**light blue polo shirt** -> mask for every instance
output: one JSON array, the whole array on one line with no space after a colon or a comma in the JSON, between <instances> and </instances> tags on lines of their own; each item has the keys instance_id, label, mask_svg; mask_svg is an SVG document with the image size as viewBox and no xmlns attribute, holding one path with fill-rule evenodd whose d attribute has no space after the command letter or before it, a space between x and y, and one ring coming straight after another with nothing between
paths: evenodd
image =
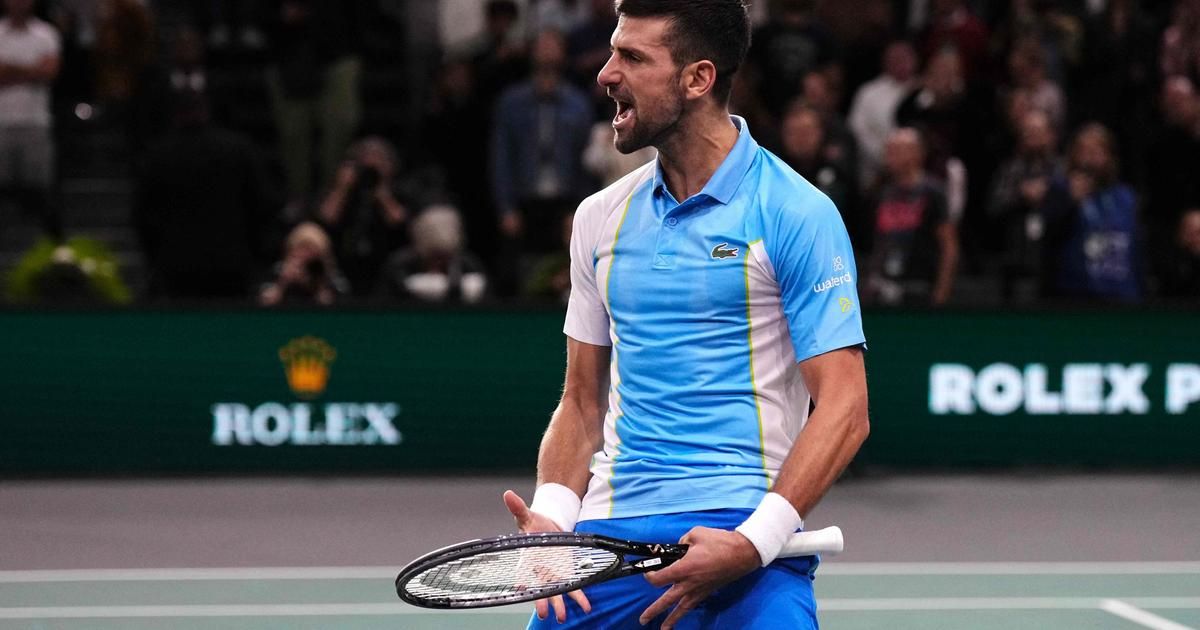
<instances>
[{"instance_id":1,"label":"light blue polo shirt","mask_svg":"<svg viewBox=\"0 0 1200 630\"><path fill-rule=\"evenodd\" d=\"M728 508L754 508L770 487L807 418L810 398L797 365L810 357L865 343L856 288L858 276L848 235L833 202L754 140L742 118L732 117L740 138L701 192L679 203L668 190L656 160L584 201L576 214L571 245L572 289L564 332L580 342L612 346L611 379L603 448L594 455L581 520Z\"/></svg>"}]
</instances>

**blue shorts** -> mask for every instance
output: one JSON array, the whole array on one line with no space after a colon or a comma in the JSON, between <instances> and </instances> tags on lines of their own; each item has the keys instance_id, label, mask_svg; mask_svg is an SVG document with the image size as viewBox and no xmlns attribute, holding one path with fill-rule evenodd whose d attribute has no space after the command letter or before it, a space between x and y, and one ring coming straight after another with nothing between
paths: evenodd
<instances>
[{"instance_id":1,"label":"blue shorts","mask_svg":"<svg viewBox=\"0 0 1200 630\"><path fill-rule=\"evenodd\" d=\"M793 630L814 630L818 628L812 582L819 560L815 555L777 560L714 592L706 601L683 617L676 626L680 630L743 628ZM586 614L569 598L565 598L568 607L566 624L558 624L552 610L546 620L531 618L528 628L542 630L573 628L629 629L658 628L666 618L666 612L646 626L639 625L638 618L669 587L655 588L641 574L597 584L583 589L592 606L592 613ZM642 542L675 543L692 528L698 526L732 530L749 516L751 510L726 509L706 511L579 522L575 530L580 533L592 533Z\"/></svg>"}]
</instances>

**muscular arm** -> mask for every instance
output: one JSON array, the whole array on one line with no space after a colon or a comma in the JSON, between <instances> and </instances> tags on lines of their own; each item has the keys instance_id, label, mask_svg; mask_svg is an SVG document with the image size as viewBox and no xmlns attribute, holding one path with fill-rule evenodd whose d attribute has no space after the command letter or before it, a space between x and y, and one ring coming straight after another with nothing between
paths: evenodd
<instances>
[{"instance_id":1,"label":"muscular arm","mask_svg":"<svg viewBox=\"0 0 1200 630\"><path fill-rule=\"evenodd\" d=\"M816 403L816 408L786 458L772 491L786 498L801 516L806 515L817 503L852 459L868 435L867 393L862 350L858 348L844 348L808 359L800 364L801 373ZM691 547L683 559L663 570L647 574L648 581L655 586L672 585L659 599L642 613L640 621L644 624L671 609L661 628L668 630L686 613L700 604L711 592L759 567L761 558L754 544L741 533L696 527L680 540Z\"/></svg>"},{"instance_id":2,"label":"muscular arm","mask_svg":"<svg viewBox=\"0 0 1200 630\"><path fill-rule=\"evenodd\" d=\"M0 64L0 85L35 84L47 84L52 83L58 74L60 66L60 58L56 55L47 55L31 66L24 66Z\"/></svg>"},{"instance_id":3,"label":"muscular arm","mask_svg":"<svg viewBox=\"0 0 1200 630\"><path fill-rule=\"evenodd\" d=\"M603 427L609 378L610 347L587 344L568 338L567 353L567 371L562 399L553 414L548 428L543 437L538 458L538 484L553 482L566 486L582 496L586 490L590 476L589 461L593 454L602 447L603 439Z\"/></svg>"},{"instance_id":4,"label":"muscular arm","mask_svg":"<svg viewBox=\"0 0 1200 630\"><path fill-rule=\"evenodd\" d=\"M786 498L802 517L807 515L853 458L869 433L866 378L862 349L846 348L808 359L800 364L801 373L815 402L815 409L787 457L772 490Z\"/></svg>"},{"instance_id":5,"label":"muscular arm","mask_svg":"<svg viewBox=\"0 0 1200 630\"><path fill-rule=\"evenodd\" d=\"M603 443L603 422L605 413L610 351L609 347L592 345L568 338L567 355L567 370L563 396L552 417L540 447L538 461L538 486L548 483L561 484L580 497L585 493L590 476L589 460ZM544 514L532 511L523 499L510 490L505 493L504 501L522 532L557 531L564 526ZM566 621L566 607L561 595L535 602L536 615L544 620L552 607L559 623ZM567 594L587 612L592 608L583 592L577 590Z\"/></svg>"}]
</instances>

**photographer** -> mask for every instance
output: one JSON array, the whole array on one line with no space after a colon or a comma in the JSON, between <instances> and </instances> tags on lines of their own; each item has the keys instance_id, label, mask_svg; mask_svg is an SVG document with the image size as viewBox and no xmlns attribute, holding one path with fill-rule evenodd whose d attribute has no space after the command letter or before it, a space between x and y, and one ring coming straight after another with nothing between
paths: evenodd
<instances>
[{"instance_id":1,"label":"photographer","mask_svg":"<svg viewBox=\"0 0 1200 630\"><path fill-rule=\"evenodd\" d=\"M284 258L276 265L275 274L276 279L264 286L259 295L259 303L264 306L293 305L314 305L328 306L333 304L347 291L346 282L340 275L328 236L316 223L305 222L293 229L286 241Z\"/></svg>"},{"instance_id":2,"label":"photographer","mask_svg":"<svg viewBox=\"0 0 1200 630\"><path fill-rule=\"evenodd\" d=\"M334 185L318 207L318 218L331 236L335 255L345 272L355 295L367 295L376 286L379 272L389 253L401 246L404 241L409 210L400 200L403 195L397 180L398 160L394 146L376 135L359 140L350 149L346 160L338 170Z\"/></svg>"}]
</instances>

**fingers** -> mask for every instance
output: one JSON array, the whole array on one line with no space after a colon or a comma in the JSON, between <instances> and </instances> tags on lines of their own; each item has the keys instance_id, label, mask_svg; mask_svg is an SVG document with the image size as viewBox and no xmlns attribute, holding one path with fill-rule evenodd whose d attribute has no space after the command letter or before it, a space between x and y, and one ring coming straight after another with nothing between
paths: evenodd
<instances>
[{"instance_id":1,"label":"fingers","mask_svg":"<svg viewBox=\"0 0 1200 630\"><path fill-rule=\"evenodd\" d=\"M553 608L556 620L560 623L565 623L567 616L567 608L566 603L562 595L558 595L547 599L540 599L535 601L535 611L539 620L545 620L548 616L551 608ZM584 613L586 614L591 612L591 604L582 590L570 591L567 595L580 606Z\"/></svg>"},{"instance_id":2,"label":"fingers","mask_svg":"<svg viewBox=\"0 0 1200 630\"><path fill-rule=\"evenodd\" d=\"M567 594L570 598L578 604L585 614L591 612L591 605L583 590L575 590L577 591L572 591Z\"/></svg>"},{"instance_id":3,"label":"fingers","mask_svg":"<svg viewBox=\"0 0 1200 630\"><path fill-rule=\"evenodd\" d=\"M527 505L523 499L512 490L507 490L503 496L503 500L507 508L513 516L519 529L524 530L530 525L532 519L532 515Z\"/></svg>"},{"instance_id":4,"label":"fingers","mask_svg":"<svg viewBox=\"0 0 1200 630\"><path fill-rule=\"evenodd\" d=\"M721 531L699 526L697 526L688 531L680 540L680 544L694 545L700 543L712 533Z\"/></svg>"},{"instance_id":5,"label":"fingers","mask_svg":"<svg viewBox=\"0 0 1200 630\"><path fill-rule=\"evenodd\" d=\"M671 571L673 566L657 571L649 572L644 575L645 579L652 585L656 587L662 587L674 583L676 579L675 573Z\"/></svg>"},{"instance_id":6,"label":"fingers","mask_svg":"<svg viewBox=\"0 0 1200 630\"><path fill-rule=\"evenodd\" d=\"M639 618L639 624L645 625L658 616L666 611L683 597L684 590L676 586L669 589L644 611Z\"/></svg>"},{"instance_id":7,"label":"fingers","mask_svg":"<svg viewBox=\"0 0 1200 630\"><path fill-rule=\"evenodd\" d=\"M564 623L567 617L566 610L566 606L562 595L556 595L551 598L550 601L555 613L555 617L558 623Z\"/></svg>"},{"instance_id":8,"label":"fingers","mask_svg":"<svg viewBox=\"0 0 1200 630\"><path fill-rule=\"evenodd\" d=\"M680 602L671 612L661 626L661 630L672 630L677 622L686 614L692 610L700 601L692 598L683 598Z\"/></svg>"}]
</instances>

